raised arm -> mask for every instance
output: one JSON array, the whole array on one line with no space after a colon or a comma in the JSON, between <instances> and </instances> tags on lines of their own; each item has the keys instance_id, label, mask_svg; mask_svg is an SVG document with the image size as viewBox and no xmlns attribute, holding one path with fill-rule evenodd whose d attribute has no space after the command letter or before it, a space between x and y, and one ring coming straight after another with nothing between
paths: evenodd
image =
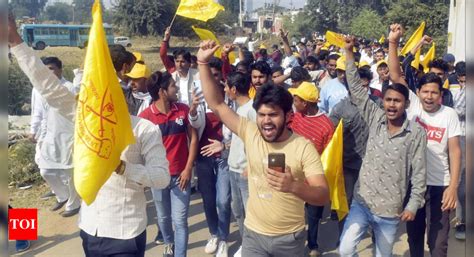
<instances>
[{"instance_id":1,"label":"raised arm","mask_svg":"<svg viewBox=\"0 0 474 257\"><path fill-rule=\"evenodd\" d=\"M286 56L291 56L292 54L292 53L289 42L288 37L288 33L290 32L286 31L286 32L282 29L280 29L280 31L279 35L282 40L284 47L284 51Z\"/></svg>"},{"instance_id":2,"label":"raised arm","mask_svg":"<svg viewBox=\"0 0 474 257\"><path fill-rule=\"evenodd\" d=\"M408 87L407 82L403 78L398 56L398 46L400 38L403 34L402 27L400 24L393 24L390 26L390 30L388 38L389 42L388 66L390 73L390 78L393 83L399 83L404 85Z\"/></svg>"},{"instance_id":3,"label":"raised arm","mask_svg":"<svg viewBox=\"0 0 474 257\"><path fill-rule=\"evenodd\" d=\"M169 59L167 53L168 51L171 29L170 27L167 27L165 31L164 38L161 44L160 49L160 58L162 61L163 65L164 65L166 70L170 73L174 72L176 68L175 67L175 63L170 60Z\"/></svg>"},{"instance_id":4,"label":"raised arm","mask_svg":"<svg viewBox=\"0 0 474 257\"><path fill-rule=\"evenodd\" d=\"M230 65L229 54L234 50L235 46L229 43L228 43L223 46L223 47L221 55L222 65L222 70L221 68L222 74L222 76L224 80L227 80L227 76L232 70L231 63Z\"/></svg>"},{"instance_id":5,"label":"raised arm","mask_svg":"<svg viewBox=\"0 0 474 257\"><path fill-rule=\"evenodd\" d=\"M214 53L219 47L215 41L209 40L201 42L199 52L198 50L197 56L198 68L201 80L202 88L204 95L206 101L209 107L230 130L236 134L238 133L239 120L239 116L225 103L222 94L211 73L208 63Z\"/></svg>"},{"instance_id":6,"label":"raised arm","mask_svg":"<svg viewBox=\"0 0 474 257\"><path fill-rule=\"evenodd\" d=\"M37 90L49 106L56 108L62 116L72 121L74 120L76 104L75 95L66 87L62 85L60 81L43 63L39 57L35 54L33 50L24 43L17 31L16 24L13 16L9 16L8 35L9 44L11 48L11 52L16 58L21 69L29 79L34 88Z\"/></svg>"},{"instance_id":7,"label":"raised arm","mask_svg":"<svg viewBox=\"0 0 474 257\"><path fill-rule=\"evenodd\" d=\"M377 105L374 101L370 100L367 90L363 85L362 81L360 78L357 67L355 65L355 60L353 50L355 39L353 36L345 36L345 44L346 68L346 76L352 102L358 107L361 113L365 120L369 125L375 120L378 115L383 114L383 112Z\"/></svg>"}]
</instances>

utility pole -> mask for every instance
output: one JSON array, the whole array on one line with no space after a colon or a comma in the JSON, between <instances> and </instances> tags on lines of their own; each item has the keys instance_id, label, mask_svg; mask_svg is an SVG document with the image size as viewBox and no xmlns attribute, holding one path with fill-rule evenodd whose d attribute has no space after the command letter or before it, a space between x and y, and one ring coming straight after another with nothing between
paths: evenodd
<instances>
[{"instance_id":1,"label":"utility pole","mask_svg":"<svg viewBox=\"0 0 474 257\"><path fill-rule=\"evenodd\" d=\"M239 25L242 29L243 25L243 21L241 20L243 20L242 13L242 1L244 0L239 0Z\"/></svg>"}]
</instances>

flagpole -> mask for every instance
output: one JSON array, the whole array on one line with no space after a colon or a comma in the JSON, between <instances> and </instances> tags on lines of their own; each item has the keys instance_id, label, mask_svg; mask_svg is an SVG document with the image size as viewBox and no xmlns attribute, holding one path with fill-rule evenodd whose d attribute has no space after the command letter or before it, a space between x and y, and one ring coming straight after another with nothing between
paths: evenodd
<instances>
[{"instance_id":1,"label":"flagpole","mask_svg":"<svg viewBox=\"0 0 474 257\"><path fill-rule=\"evenodd\" d=\"M176 12L172 20L170 26L169 24L170 30L174 22L177 15L177 14Z\"/></svg>"},{"instance_id":2,"label":"flagpole","mask_svg":"<svg viewBox=\"0 0 474 257\"><path fill-rule=\"evenodd\" d=\"M178 10L176 10L175 14L169 26L171 30L171 28L174 22L177 15L177 12ZM178 2L180 2L178 5L178 9L179 9L179 5L181 4L181 1Z\"/></svg>"}]
</instances>

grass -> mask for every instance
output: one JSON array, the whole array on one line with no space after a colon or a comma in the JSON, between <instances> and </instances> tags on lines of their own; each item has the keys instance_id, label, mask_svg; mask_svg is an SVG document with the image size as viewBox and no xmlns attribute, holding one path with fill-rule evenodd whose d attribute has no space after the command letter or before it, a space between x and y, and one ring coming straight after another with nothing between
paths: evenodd
<instances>
[{"instance_id":1,"label":"grass","mask_svg":"<svg viewBox=\"0 0 474 257\"><path fill-rule=\"evenodd\" d=\"M22 190L15 187L9 187L8 192L9 190L9 196L10 200L9 203L12 207L17 208L28 208L47 209L52 206L55 202L54 196L47 200L40 199L41 196L50 191L49 186L44 182L42 183L33 185L33 187L29 189Z\"/></svg>"}]
</instances>

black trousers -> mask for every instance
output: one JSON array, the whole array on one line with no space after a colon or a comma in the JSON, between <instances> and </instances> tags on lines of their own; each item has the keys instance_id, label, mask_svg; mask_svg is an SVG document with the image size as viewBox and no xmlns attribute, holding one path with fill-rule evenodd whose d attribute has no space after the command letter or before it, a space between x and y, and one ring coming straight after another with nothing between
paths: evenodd
<instances>
[{"instance_id":1,"label":"black trousers","mask_svg":"<svg viewBox=\"0 0 474 257\"><path fill-rule=\"evenodd\" d=\"M448 238L450 226L449 219L450 211L441 212L442 199L444 191L447 188L443 186L427 186L425 197L425 205L417 211L416 216L414 221L408 222L406 224L409 247L411 257L424 256L424 245L425 231L427 227L427 242L429 247L430 253L432 257L447 257L448 242Z\"/></svg>"},{"instance_id":2,"label":"black trousers","mask_svg":"<svg viewBox=\"0 0 474 257\"><path fill-rule=\"evenodd\" d=\"M122 240L123 239L117 239L102 237L92 236L82 230L81 229L80 236L84 242L82 244L86 257L144 257L145 250L146 244L146 230L136 237L134 238Z\"/></svg>"}]
</instances>

